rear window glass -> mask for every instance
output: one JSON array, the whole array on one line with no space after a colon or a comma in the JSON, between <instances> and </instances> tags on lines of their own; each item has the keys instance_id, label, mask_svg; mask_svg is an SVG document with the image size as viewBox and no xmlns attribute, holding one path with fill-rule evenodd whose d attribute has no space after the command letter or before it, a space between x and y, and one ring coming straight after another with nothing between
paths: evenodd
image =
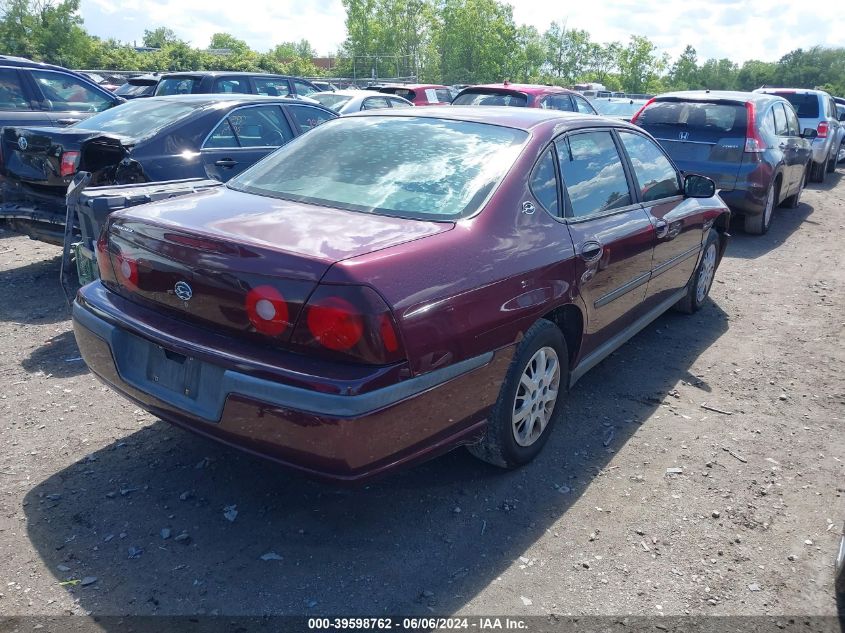
<instances>
[{"instance_id":1,"label":"rear window glass","mask_svg":"<svg viewBox=\"0 0 845 633\"><path fill-rule=\"evenodd\" d=\"M787 100L792 104L796 111L799 118L815 118L819 117L819 97L813 94L803 94L783 92L773 93Z\"/></svg>"},{"instance_id":2,"label":"rear window glass","mask_svg":"<svg viewBox=\"0 0 845 633\"><path fill-rule=\"evenodd\" d=\"M147 84L149 83L141 84L126 83L115 90L115 94L122 96L136 96L151 95L154 91L156 87L155 83Z\"/></svg>"},{"instance_id":3,"label":"rear window glass","mask_svg":"<svg viewBox=\"0 0 845 633\"><path fill-rule=\"evenodd\" d=\"M475 213L513 163L528 135L521 130L486 124L425 118L368 117L364 118L341 118L319 127L289 144L231 181L229 187L255 194L370 213L416 219L453 220Z\"/></svg>"},{"instance_id":4,"label":"rear window glass","mask_svg":"<svg viewBox=\"0 0 845 633\"><path fill-rule=\"evenodd\" d=\"M342 95L334 93L317 93L310 95L310 98L315 100L322 105L331 109L337 112L349 101L353 98L347 95Z\"/></svg>"},{"instance_id":5,"label":"rear window glass","mask_svg":"<svg viewBox=\"0 0 845 633\"><path fill-rule=\"evenodd\" d=\"M744 105L692 102L661 101L653 103L645 109L637 120L637 124L642 127L661 126L681 127L689 131L703 131L722 134L728 136L746 136L746 109Z\"/></svg>"},{"instance_id":6,"label":"rear window glass","mask_svg":"<svg viewBox=\"0 0 845 633\"><path fill-rule=\"evenodd\" d=\"M402 88L389 88L380 90L382 92L393 94L400 96L412 102L417 93L414 90Z\"/></svg>"},{"instance_id":7,"label":"rear window glass","mask_svg":"<svg viewBox=\"0 0 845 633\"><path fill-rule=\"evenodd\" d=\"M159 81L155 94L159 96L187 94L191 94L197 89L200 82L200 78L180 77L172 77L170 78L164 78Z\"/></svg>"},{"instance_id":8,"label":"rear window glass","mask_svg":"<svg viewBox=\"0 0 845 633\"><path fill-rule=\"evenodd\" d=\"M469 105L492 106L507 106L526 107L528 100L526 94L505 92L494 92L486 91L482 92L468 91L461 94L453 101L453 105Z\"/></svg>"},{"instance_id":9,"label":"rear window glass","mask_svg":"<svg viewBox=\"0 0 845 633\"><path fill-rule=\"evenodd\" d=\"M77 124L76 127L112 133L116 135L136 139L145 138L154 134L159 130L187 116L196 110L196 104L185 103L181 100L172 101L163 99L148 98L144 99L132 100L122 105L97 114Z\"/></svg>"},{"instance_id":10,"label":"rear window glass","mask_svg":"<svg viewBox=\"0 0 845 633\"><path fill-rule=\"evenodd\" d=\"M608 116L631 117L642 107L643 102L623 101L596 100L591 103L599 114Z\"/></svg>"}]
</instances>

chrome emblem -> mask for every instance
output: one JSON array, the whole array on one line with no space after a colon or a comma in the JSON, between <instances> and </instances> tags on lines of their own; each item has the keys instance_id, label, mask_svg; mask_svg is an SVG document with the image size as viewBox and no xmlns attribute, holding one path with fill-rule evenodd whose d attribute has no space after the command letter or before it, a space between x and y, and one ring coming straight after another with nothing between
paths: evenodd
<instances>
[{"instance_id":1,"label":"chrome emblem","mask_svg":"<svg viewBox=\"0 0 845 633\"><path fill-rule=\"evenodd\" d=\"M24 151L26 150L28 146L28 142L26 138L24 137L19 137L18 141L18 145L20 149L20 150Z\"/></svg>"},{"instance_id":2,"label":"chrome emblem","mask_svg":"<svg viewBox=\"0 0 845 633\"><path fill-rule=\"evenodd\" d=\"M522 212L525 214L530 215L534 213L535 213L535 208L533 204L529 201L525 201L522 205Z\"/></svg>"},{"instance_id":3,"label":"chrome emblem","mask_svg":"<svg viewBox=\"0 0 845 633\"><path fill-rule=\"evenodd\" d=\"M689 132L685 131L683 131L679 133L679 140L684 141L688 140L689 136Z\"/></svg>"},{"instance_id":4,"label":"chrome emblem","mask_svg":"<svg viewBox=\"0 0 845 633\"><path fill-rule=\"evenodd\" d=\"M177 297L181 300L187 302L192 298L193 294L191 286L186 282L180 281L175 284L174 291Z\"/></svg>"}]
</instances>

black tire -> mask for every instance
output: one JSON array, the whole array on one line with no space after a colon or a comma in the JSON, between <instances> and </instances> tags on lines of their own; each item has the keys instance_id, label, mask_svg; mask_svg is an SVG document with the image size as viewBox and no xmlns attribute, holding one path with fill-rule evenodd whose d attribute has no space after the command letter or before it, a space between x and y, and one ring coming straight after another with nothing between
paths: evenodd
<instances>
[{"instance_id":1,"label":"black tire","mask_svg":"<svg viewBox=\"0 0 845 633\"><path fill-rule=\"evenodd\" d=\"M812 182L821 183L825 182L826 172L826 162L819 163L811 162L811 166L810 179Z\"/></svg>"},{"instance_id":2,"label":"black tire","mask_svg":"<svg viewBox=\"0 0 845 633\"><path fill-rule=\"evenodd\" d=\"M752 215L747 213L744 217L744 228L745 232L753 235L764 235L769 229L778 193L773 182L767 192L767 200L761 213Z\"/></svg>"},{"instance_id":3,"label":"black tire","mask_svg":"<svg viewBox=\"0 0 845 633\"><path fill-rule=\"evenodd\" d=\"M839 547L835 564L835 585L836 593L844 597L845 597L845 528L843 528L843 534L840 538Z\"/></svg>"},{"instance_id":4,"label":"black tire","mask_svg":"<svg viewBox=\"0 0 845 633\"><path fill-rule=\"evenodd\" d=\"M827 173L834 173L836 169L837 160L838 152L835 152L829 159L827 162L826 169Z\"/></svg>"},{"instance_id":5,"label":"black tire","mask_svg":"<svg viewBox=\"0 0 845 633\"><path fill-rule=\"evenodd\" d=\"M711 228L705 239L700 261L688 283L686 295L673 306L677 311L687 314L692 314L701 309L709 294L719 263L719 257L720 245L718 233ZM705 267L708 266L707 261L711 261L713 267L709 274L704 273ZM703 292L699 292L700 285L704 283ZM710 256L713 260L707 260Z\"/></svg>"},{"instance_id":6,"label":"black tire","mask_svg":"<svg viewBox=\"0 0 845 633\"><path fill-rule=\"evenodd\" d=\"M516 468L533 460L543 448L560 413L561 404L568 389L569 367L566 341L560 329L550 321L541 319L529 328L519 346L509 367L498 397L488 421L484 436L479 442L466 446L472 455L486 462L504 468ZM559 373L557 394L551 406L551 412L545 425L530 445L521 445L517 442L514 420L514 412L519 400L523 403L521 408L526 408L530 399L518 397L522 378L540 350L551 347L557 355ZM532 408L532 425L534 420Z\"/></svg>"},{"instance_id":7,"label":"black tire","mask_svg":"<svg viewBox=\"0 0 845 633\"><path fill-rule=\"evenodd\" d=\"M800 203L800 198L806 185L808 177L808 172L809 168L806 168L803 173L801 182L800 182L798 191L794 194L784 199L781 206L785 208L789 208L793 209L798 207Z\"/></svg>"}]
</instances>

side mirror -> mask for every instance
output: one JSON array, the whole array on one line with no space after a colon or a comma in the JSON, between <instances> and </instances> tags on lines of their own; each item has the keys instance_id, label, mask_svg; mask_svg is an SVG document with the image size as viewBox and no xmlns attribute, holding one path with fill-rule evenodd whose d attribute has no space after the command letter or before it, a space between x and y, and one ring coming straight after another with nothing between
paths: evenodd
<instances>
[{"instance_id":1,"label":"side mirror","mask_svg":"<svg viewBox=\"0 0 845 633\"><path fill-rule=\"evenodd\" d=\"M684 193L686 197L693 198L709 198L715 195L716 189L714 181L708 177L696 174L689 174L684 176Z\"/></svg>"},{"instance_id":2,"label":"side mirror","mask_svg":"<svg viewBox=\"0 0 845 633\"><path fill-rule=\"evenodd\" d=\"M805 128L802 133L800 137L807 139L813 139L817 138L818 134L817 130L812 128Z\"/></svg>"}]
</instances>

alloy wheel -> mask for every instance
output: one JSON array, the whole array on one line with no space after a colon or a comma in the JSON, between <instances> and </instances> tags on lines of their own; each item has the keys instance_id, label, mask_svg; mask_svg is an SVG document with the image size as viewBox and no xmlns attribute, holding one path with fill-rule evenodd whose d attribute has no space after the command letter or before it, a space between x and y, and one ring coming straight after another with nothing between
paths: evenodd
<instances>
[{"instance_id":1,"label":"alloy wheel","mask_svg":"<svg viewBox=\"0 0 845 633\"><path fill-rule=\"evenodd\" d=\"M710 243L706 249L702 260L696 284L696 300L698 304L702 303L706 297L714 278L716 266L716 243Z\"/></svg>"},{"instance_id":2,"label":"alloy wheel","mask_svg":"<svg viewBox=\"0 0 845 633\"><path fill-rule=\"evenodd\" d=\"M517 444L524 447L530 446L539 439L551 419L559 391L561 373L558 355L554 348L545 345L535 353L524 368L517 390L512 411L512 427L514 438Z\"/></svg>"}]
</instances>

